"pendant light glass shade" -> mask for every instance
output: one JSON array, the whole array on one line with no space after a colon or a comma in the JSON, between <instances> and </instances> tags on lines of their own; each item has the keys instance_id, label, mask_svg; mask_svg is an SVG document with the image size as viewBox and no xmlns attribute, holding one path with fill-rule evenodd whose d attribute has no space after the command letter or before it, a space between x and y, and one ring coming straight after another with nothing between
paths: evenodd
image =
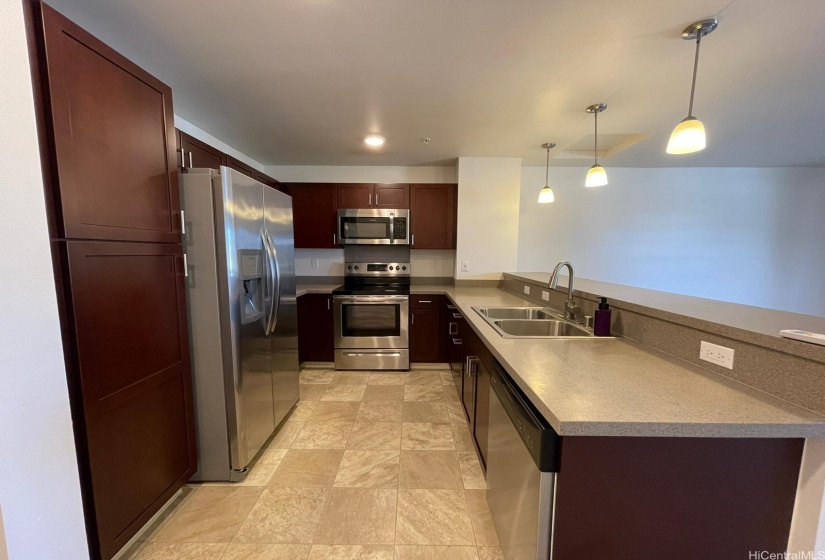
<instances>
[{"instance_id":1,"label":"pendant light glass shade","mask_svg":"<svg viewBox=\"0 0 825 560\"><path fill-rule=\"evenodd\" d=\"M554 193L552 189L549 185L549 156L550 150L557 144L553 143L544 143L541 147L547 151L546 167L546 178L545 185L541 190L538 197L538 202L543 204L552 203L555 201Z\"/></svg>"},{"instance_id":2,"label":"pendant light glass shade","mask_svg":"<svg viewBox=\"0 0 825 560\"><path fill-rule=\"evenodd\" d=\"M540 192L538 198L538 202L543 204L548 203L552 203L555 201L553 189L546 185Z\"/></svg>"},{"instance_id":3,"label":"pendant light glass shade","mask_svg":"<svg viewBox=\"0 0 825 560\"><path fill-rule=\"evenodd\" d=\"M607 185L608 183L607 175L605 170L600 164L594 164L589 170L586 177L585 186L588 187L598 187Z\"/></svg>"},{"instance_id":4,"label":"pendant light glass shade","mask_svg":"<svg viewBox=\"0 0 825 560\"><path fill-rule=\"evenodd\" d=\"M674 129L670 137L666 150L668 154L680 155L693 153L703 150L706 146L706 135L703 123L693 116L693 108L698 68L701 39L715 30L718 26L717 20L709 19L696 22L685 29L682 33L682 39L696 41L693 72L691 86L688 114Z\"/></svg>"},{"instance_id":5,"label":"pendant light glass shade","mask_svg":"<svg viewBox=\"0 0 825 560\"><path fill-rule=\"evenodd\" d=\"M705 129L703 123L694 117L687 117L676 126L671 135L666 150L667 153L680 155L700 151L706 147L706 140Z\"/></svg>"}]
</instances>

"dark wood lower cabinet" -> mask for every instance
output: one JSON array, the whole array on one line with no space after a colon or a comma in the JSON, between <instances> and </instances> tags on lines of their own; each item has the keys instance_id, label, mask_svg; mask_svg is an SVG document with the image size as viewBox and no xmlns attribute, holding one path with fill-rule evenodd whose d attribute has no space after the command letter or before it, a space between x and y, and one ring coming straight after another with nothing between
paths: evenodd
<instances>
[{"instance_id":1,"label":"dark wood lower cabinet","mask_svg":"<svg viewBox=\"0 0 825 560\"><path fill-rule=\"evenodd\" d=\"M332 294L306 294L298 297L298 320L299 362L334 362L334 329L332 305Z\"/></svg>"},{"instance_id":2,"label":"dark wood lower cabinet","mask_svg":"<svg viewBox=\"0 0 825 560\"><path fill-rule=\"evenodd\" d=\"M436 363L442 359L441 350L442 337L441 332L441 311L438 306L428 308L410 308L410 318L409 336L410 350L410 362Z\"/></svg>"},{"instance_id":3,"label":"dark wood lower cabinet","mask_svg":"<svg viewBox=\"0 0 825 560\"><path fill-rule=\"evenodd\" d=\"M557 478L553 560L605 559L618 560L658 559L679 560L713 559L732 560L752 558L751 552L779 553L786 552L804 439L747 439L582 437L564 437L562 441L561 470Z\"/></svg>"},{"instance_id":4,"label":"dark wood lower cabinet","mask_svg":"<svg viewBox=\"0 0 825 560\"><path fill-rule=\"evenodd\" d=\"M103 559L112 557L194 473L197 467L182 249L173 244L68 241L59 243L66 258L66 300L73 312L68 322L74 343L73 388L83 405L72 413L80 416L86 432L80 436L87 451L91 514Z\"/></svg>"}]
</instances>

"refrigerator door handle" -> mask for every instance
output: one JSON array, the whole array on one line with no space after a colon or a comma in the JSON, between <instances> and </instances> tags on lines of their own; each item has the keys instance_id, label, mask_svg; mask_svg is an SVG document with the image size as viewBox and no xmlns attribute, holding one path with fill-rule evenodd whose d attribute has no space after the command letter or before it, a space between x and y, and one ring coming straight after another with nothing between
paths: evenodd
<instances>
[{"instance_id":1,"label":"refrigerator door handle","mask_svg":"<svg viewBox=\"0 0 825 560\"><path fill-rule=\"evenodd\" d=\"M280 305L281 280L280 269L277 257L277 251L274 243L271 238L268 229L265 233L269 248L272 265L273 278L272 289L272 303L269 320L269 333L274 332L278 319L278 313Z\"/></svg>"},{"instance_id":2,"label":"refrigerator door handle","mask_svg":"<svg viewBox=\"0 0 825 560\"><path fill-rule=\"evenodd\" d=\"M274 273L272 264L272 260L266 233L264 229L260 229L261 240L263 245L264 267L262 278L264 285L264 329L265 335L270 335L270 319L273 301Z\"/></svg>"}]
</instances>

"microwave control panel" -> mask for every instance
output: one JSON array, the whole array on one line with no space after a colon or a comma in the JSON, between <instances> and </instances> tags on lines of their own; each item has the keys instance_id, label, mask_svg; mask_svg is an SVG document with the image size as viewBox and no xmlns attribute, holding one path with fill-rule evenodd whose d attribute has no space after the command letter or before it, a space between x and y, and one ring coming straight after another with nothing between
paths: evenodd
<instances>
[{"instance_id":1,"label":"microwave control panel","mask_svg":"<svg viewBox=\"0 0 825 560\"><path fill-rule=\"evenodd\" d=\"M393 239L407 239L407 218L394 218L394 226Z\"/></svg>"}]
</instances>

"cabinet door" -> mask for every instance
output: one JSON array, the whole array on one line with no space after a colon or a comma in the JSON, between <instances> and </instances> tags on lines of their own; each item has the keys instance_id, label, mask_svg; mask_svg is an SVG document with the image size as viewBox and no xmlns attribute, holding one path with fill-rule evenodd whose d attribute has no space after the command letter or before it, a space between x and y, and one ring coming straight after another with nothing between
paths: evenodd
<instances>
[{"instance_id":1,"label":"cabinet door","mask_svg":"<svg viewBox=\"0 0 825 560\"><path fill-rule=\"evenodd\" d=\"M45 51L40 59L44 72L53 141L53 167L56 171L55 196L59 213L57 237L180 243L180 213L175 133L171 89L45 4L38 4L41 9Z\"/></svg>"},{"instance_id":2,"label":"cabinet door","mask_svg":"<svg viewBox=\"0 0 825 560\"><path fill-rule=\"evenodd\" d=\"M415 184L410 186L411 232L413 236L412 248L419 249L454 249L456 233L456 185L450 184Z\"/></svg>"},{"instance_id":3,"label":"cabinet door","mask_svg":"<svg viewBox=\"0 0 825 560\"><path fill-rule=\"evenodd\" d=\"M466 348L466 358L463 364L462 370L463 374L462 393L461 398L463 407L468 420L469 429L472 435L474 429L476 408L475 406L476 394L476 385L475 368L472 360L476 358L472 352L472 346Z\"/></svg>"},{"instance_id":4,"label":"cabinet door","mask_svg":"<svg viewBox=\"0 0 825 560\"><path fill-rule=\"evenodd\" d=\"M221 165L227 165L228 160L226 154L190 136L183 132L180 132L180 146L183 161L182 168L210 168L218 170Z\"/></svg>"},{"instance_id":5,"label":"cabinet door","mask_svg":"<svg viewBox=\"0 0 825 560\"><path fill-rule=\"evenodd\" d=\"M377 208L392 209L406 209L410 208L410 190L408 184L375 184L374 193L373 207Z\"/></svg>"},{"instance_id":6,"label":"cabinet door","mask_svg":"<svg viewBox=\"0 0 825 560\"><path fill-rule=\"evenodd\" d=\"M240 172L250 177L255 178L255 174L259 172L252 167L231 156L227 156L227 165L232 169Z\"/></svg>"},{"instance_id":7,"label":"cabinet door","mask_svg":"<svg viewBox=\"0 0 825 560\"><path fill-rule=\"evenodd\" d=\"M169 498L194 474L197 464L194 435L194 418L182 251L178 244L64 241L68 267L69 296L74 313L72 328L76 351L73 379L78 379L88 458L91 498L94 505L94 520L103 558L109 558L128 541Z\"/></svg>"},{"instance_id":8,"label":"cabinet door","mask_svg":"<svg viewBox=\"0 0 825 560\"><path fill-rule=\"evenodd\" d=\"M490 372L482 359L478 359L475 363L476 374L475 375L476 386L475 409L475 424L473 434L483 464L486 469L488 449L489 423L489 410L491 383L490 378Z\"/></svg>"},{"instance_id":9,"label":"cabinet door","mask_svg":"<svg viewBox=\"0 0 825 560\"><path fill-rule=\"evenodd\" d=\"M438 307L426 308L410 309L410 362L438 362L441 357L440 311Z\"/></svg>"},{"instance_id":10,"label":"cabinet door","mask_svg":"<svg viewBox=\"0 0 825 560\"><path fill-rule=\"evenodd\" d=\"M373 184L338 184L338 208L345 209L368 209L373 207L374 203L374 191Z\"/></svg>"},{"instance_id":11,"label":"cabinet door","mask_svg":"<svg viewBox=\"0 0 825 560\"><path fill-rule=\"evenodd\" d=\"M334 248L338 246L337 235L337 188L335 184L313 183L292 183L288 185L293 199L293 214L295 238L295 248Z\"/></svg>"},{"instance_id":12,"label":"cabinet door","mask_svg":"<svg viewBox=\"0 0 825 560\"><path fill-rule=\"evenodd\" d=\"M298 316L299 362L334 362L334 330L332 304L332 294L306 294L298 297Z\"/></svg>"}]
</instances>

